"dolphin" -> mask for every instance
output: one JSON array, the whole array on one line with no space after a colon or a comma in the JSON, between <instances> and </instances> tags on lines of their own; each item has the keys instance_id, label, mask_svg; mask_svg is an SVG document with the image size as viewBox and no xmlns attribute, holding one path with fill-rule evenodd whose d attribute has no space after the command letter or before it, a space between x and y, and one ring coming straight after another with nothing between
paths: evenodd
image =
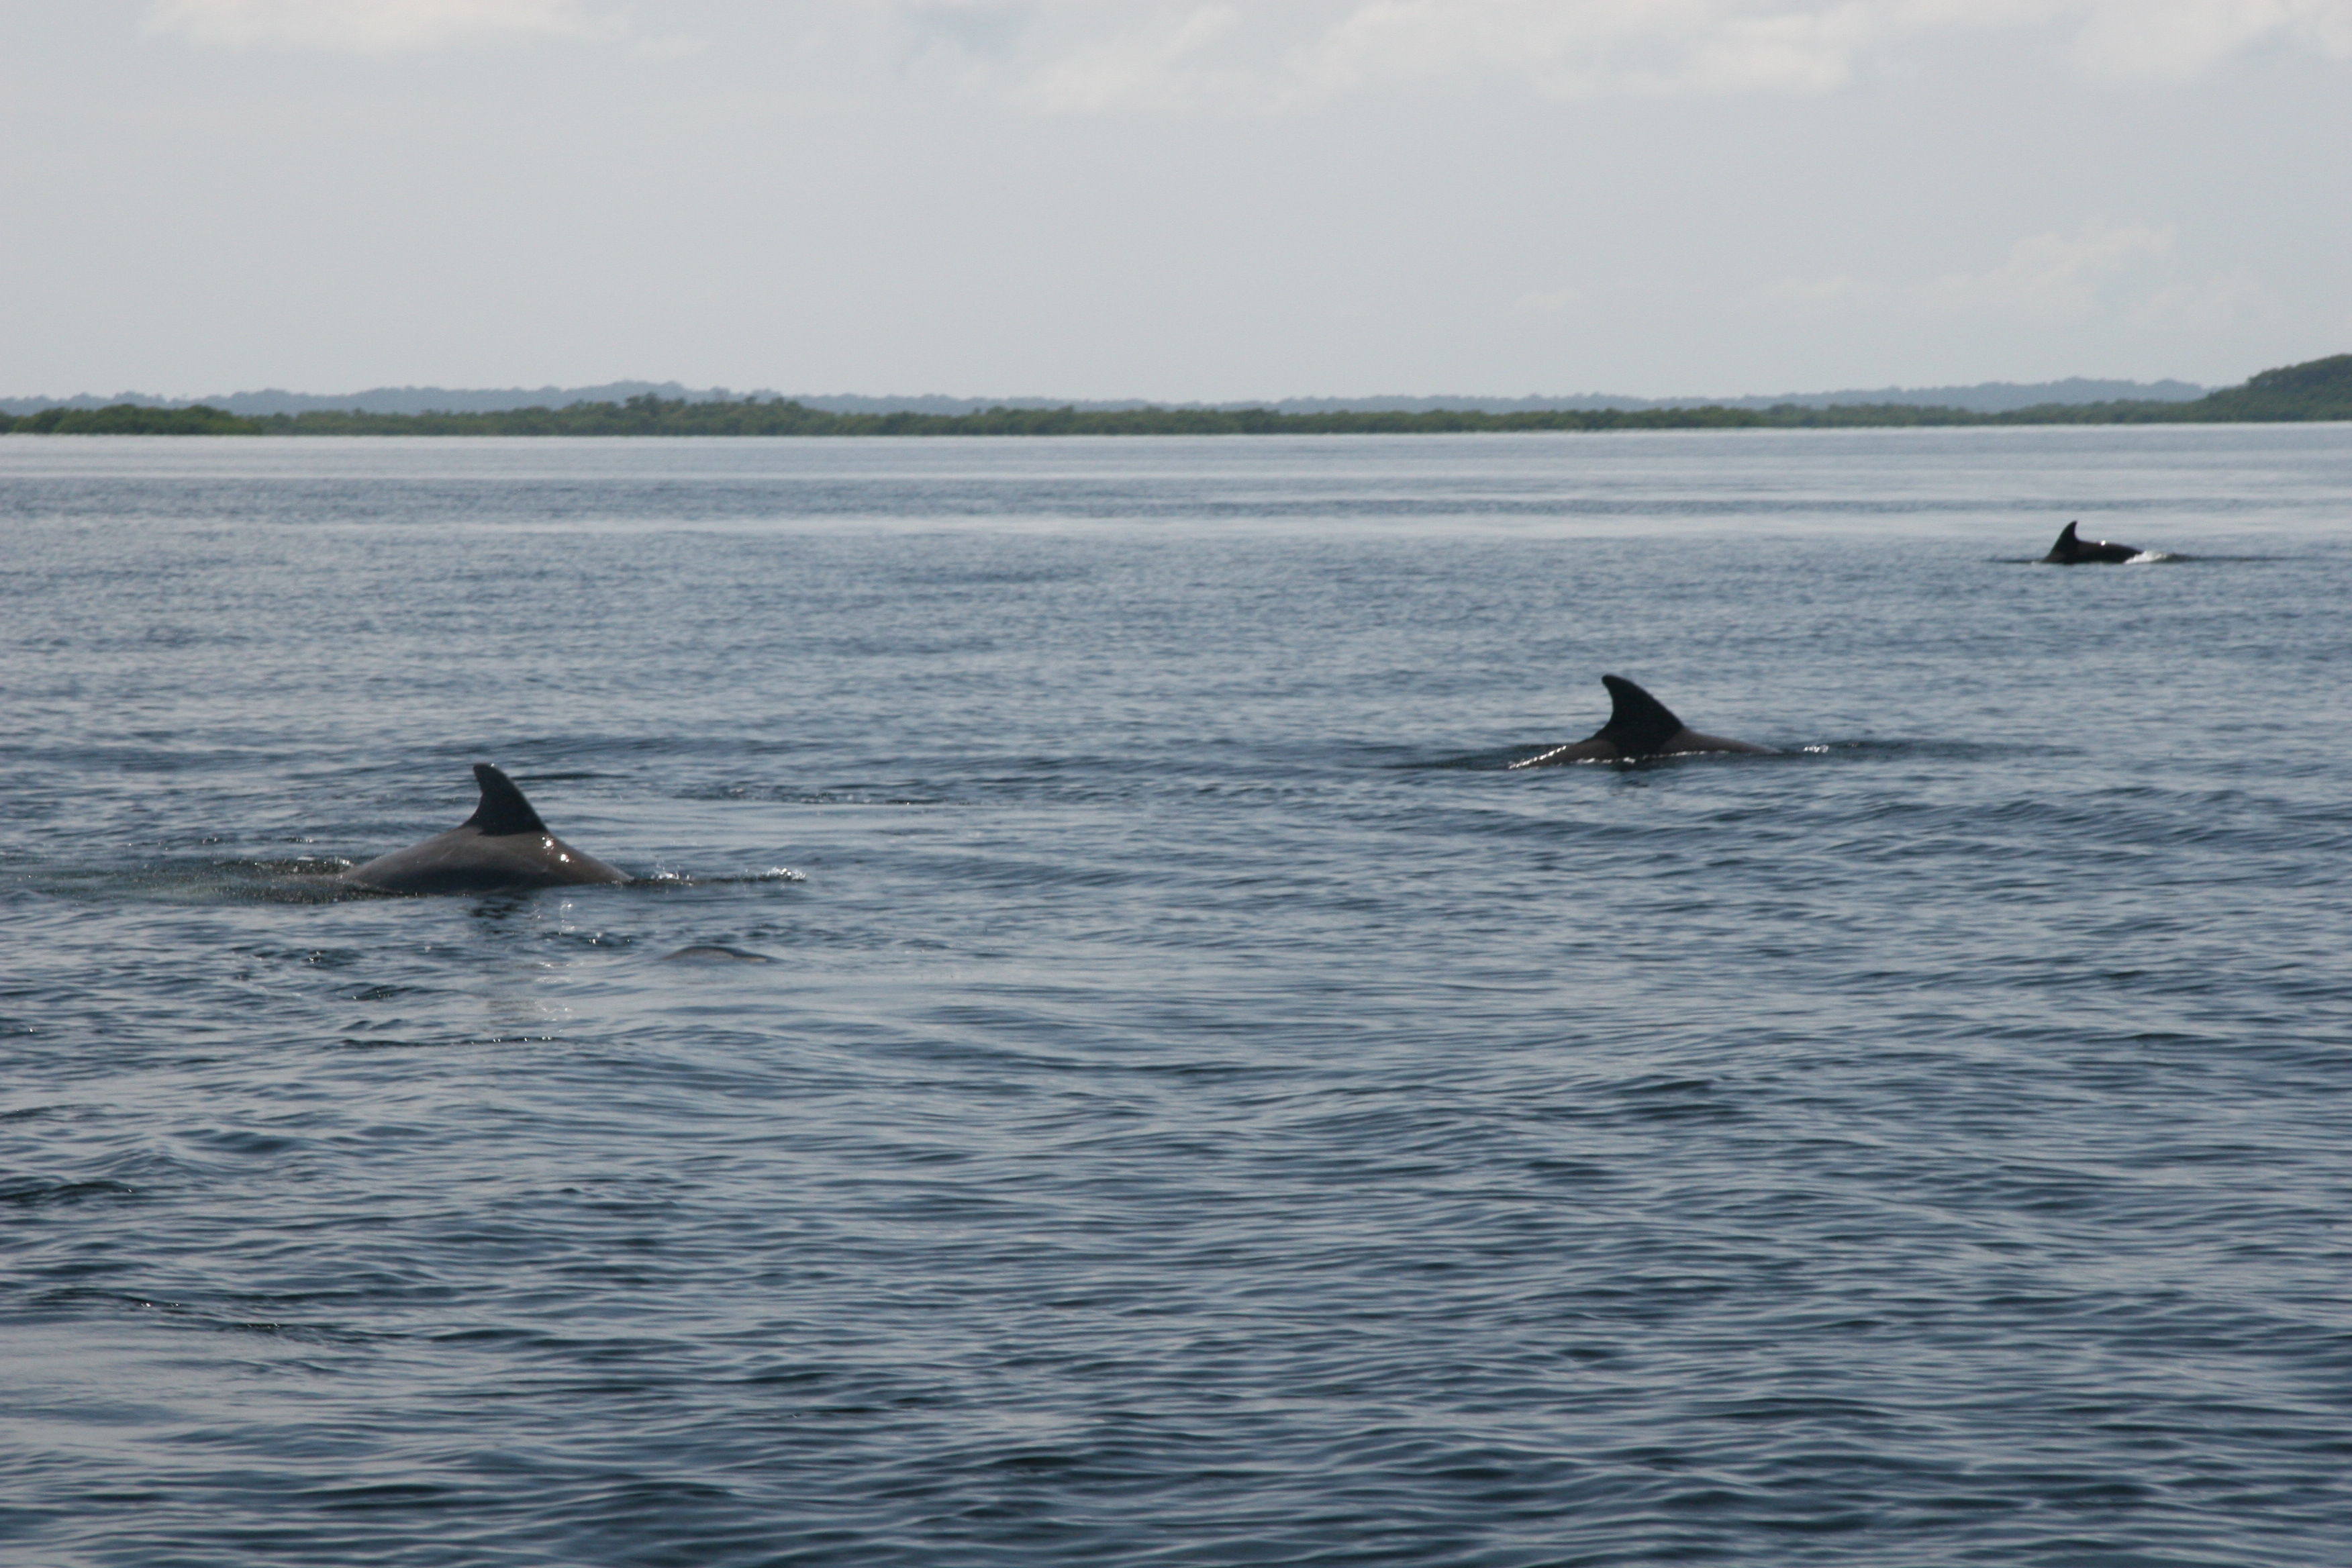
<instances>
[{"instance_id":1,"label":"dolphin","mask_svg":"<svg viewBox=\"0 0 2352 1568\"><path fill-rule=\"evenodd\" d=\"M460 894L591 884L618 884L632 880L625 873L555 838L513 782L496 766L478 763L473 770L481 792L476 812L462 826L343 872L341 880L377 891L405 894Z\"/></svg>"},{"instance_id":2,"label":"dolphin","mask_svg":"<svg viewBox=\"0 0 2352 1568\"><path fill-rule=\"evenodd\" d=\"M1585 762L1625 761L1697 752L1769 753L1774 749L1754 743L1700 733L1686 727L1678 717L1636 683L1612 674L1601 678L1612 699L1612 711L1607 723L1588 739L1558 746L1537 756L1509 764L1514 769Z\"/></svg>"},{"instance_id":3,"label":"dolphin","mask_svg":"<svg viewBox=\"0 0 2352 1568\"><path fill-rule=\"evenodd\" d=\"M2081 541L2077 535L2077 522L2070 521L2042 560L2042 563L2121 563L2144 553L2138 547L2104 541Z\"/></svg>"}]
</instances>

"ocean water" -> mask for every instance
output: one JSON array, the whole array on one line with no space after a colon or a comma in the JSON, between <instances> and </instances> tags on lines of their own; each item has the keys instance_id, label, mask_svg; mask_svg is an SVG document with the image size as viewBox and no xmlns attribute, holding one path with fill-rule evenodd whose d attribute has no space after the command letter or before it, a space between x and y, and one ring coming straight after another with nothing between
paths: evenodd
<instances>
[{"instance_id":1,"label":"ocean water","mask_svg":"<svg viewBox=\"0 0 2352 1568\"><path fill-rule=\"evenodd\" d=\"M12 1564L1427 1564L2300 1565L2352 1562L2352 426L1127 441L0 440L0 1560ZM559 834L646 881L507 899L339 897L333 871L461 820L476 760L509 768ZM1602 672L1638 679L1694 725L1780 754L1510 771L1605 719ZM2032 565L2066 520L2158 553L2120 568Z\"/></svg>"}]
</instances>

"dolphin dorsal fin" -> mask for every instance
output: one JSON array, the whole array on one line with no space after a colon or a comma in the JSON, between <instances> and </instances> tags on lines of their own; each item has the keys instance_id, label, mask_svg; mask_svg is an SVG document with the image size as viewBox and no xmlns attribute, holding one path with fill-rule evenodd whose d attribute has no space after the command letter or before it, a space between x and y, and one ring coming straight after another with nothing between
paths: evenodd
<instances>
[{"instance_id":1,"label":"dolphin dorsal fin","mask_svg":"<svg viewBox=\"0 0 2352 1568\"><path fill-rule=\"evenodd\" d=\"M2073 546L2078 543L2076 521L2070 521L2063 529L2056 542L2056 548L2062 549Z\"/></svg>"},{"instance_id":2,"label":"dolphin dorsal fin","mask_svg":"<svg viewBox=\"0 0 2352 1568\"><path fill-rule=\"evenodd\" d=\"M1606 674L1601 679L1613 701L1611 718L1593 738L1608 740L1628 753L1656 750L1685 728L1682 721L1655 698L1630 679Z\"/></svg>"},{"instance_id":3,"label":"dolphin dorsal fin","mask_svg":"<svg viewBox=\"0 0 2352 1568\"><path fill-rule=\"evenodd\" d=\"M549 831L530 804L510 779L498 768L487 763L477 763L473 770L481 792L478 808L463 826L477 828L487 837Z\"/></svg>"}]
</instances>

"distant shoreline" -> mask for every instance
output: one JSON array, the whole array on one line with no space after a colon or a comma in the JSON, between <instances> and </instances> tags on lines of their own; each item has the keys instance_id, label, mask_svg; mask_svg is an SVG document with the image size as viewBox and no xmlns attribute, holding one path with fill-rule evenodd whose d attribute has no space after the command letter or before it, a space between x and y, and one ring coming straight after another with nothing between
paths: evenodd
<instances>
[{"instance_id":1,"label":"distant shoreline","mask_svg":"<svg viewBox=\"0 0 2352 1568\"><path fill-rule=\"evenodd\" d=\"M1769 395L1638 396L1601 392L1506 396L1474 393L1203 398L1084 397L1024 395L961 396L938 392L911 395L789 392L772 388L690 387L681 382L615 381L593 385L487 388L389 384L332 395L269 388L191 396L122 391L110 395L0 396L0 414L22 416L57 407L90 410L124 404L172 408L206 405L246 418L322 411L396 414L503 412L529 408L560 409L578 404L621 404L641 395L693 403L793 402L825 413L966 415L1003 408L1121 412L1150 408L1266 409L1282 414L1466 411L1492 414L1715 406L1763 410L1782 405L1812 407L1889 404L2002 412L2047 404L2076 405L2124 401L2194 401L2215 388L2171 378L2151 382L2073 377L2040 383L1995 382L1911 387L1893 385Z\"/></svg>"},{"instance_id":2,"label":"distant shoreline","mask_svg":"<svg viewBox=\"0 0 2352 1568\"><path fill-rule=\"evenodd\" d=\"M619 401L577 402L560 407L396 414L333 409L246 416L205 405L175 408L125 403L97 408L57 406L18 416L0 415L0 434L250 436L910 437L1388 435L1497 432L1758 429L2315 422L2352 420L2352 353L2261 372L2242 384L2187 400L2127 400L1989 411L1895 403L1748 407L1725 405L1489 411L1477 409L1285 411L1273 408L999 406L964 414L832 412L783 398L699 401L643 394Z\"/></svg>"}]
</instances>

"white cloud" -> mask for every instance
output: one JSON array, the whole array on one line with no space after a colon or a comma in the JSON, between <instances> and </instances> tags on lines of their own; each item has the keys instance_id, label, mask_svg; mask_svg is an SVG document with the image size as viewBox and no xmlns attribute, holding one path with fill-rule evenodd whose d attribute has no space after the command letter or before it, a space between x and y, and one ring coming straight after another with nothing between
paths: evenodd
<instances>
[{"instance_id":1,"label":"white cloud","mask_svg":"<svg viewBox=\"0 0 2352 1568\"><path fill-rule=\"evenodd\" d=\"M1240 16L1234 7L1219 5L1163 11L1138 26L1106 37L1087 41L1044 62L1027 80L1020 95L1036 107L1051 110L1093 111L1115 108L1178 107L1188 100L1226 98L1239 86L1231 69L1221 69L1213 56L1214 47L1234 34Z\"/></svg>"},{"instance_id":2,"label":"white cloud","mask_svg":"<svg viewBox=\"0 0 2352 1568\"><path fill-rule=\"evenodd\" d=\"M2071 235L2045 234L2018 240L2002 264L1979 274L1948 274L1914 290L1916 300L1933 310L1990 310L2008 315L2080 317L2096 307L2102 284L2143 258L2165 256L2174 244L2174 230L2141 224L2116 225L2094 219Z\"/></svg>"},{"instance_id":3,"label":"white cloud","mask_svg":"<svg viewBox=\"0 0 2352 1568\"><path fill-rule=\"evenodd\" d=\"M2036 325L2119 318L2142 326L2216 331L2265 313L2273 304L2268 291L2243 268L2200 281L2182 279L2172 260L2177 234L2170 226L2092 219L2071 233L2050 232L2016 240L2001 262L1980 271L1950 273L1923 281L1894 283L1846 275L1780 280L1765 289L1766 297L1784 306L1833 313L1867 312L1912 320L1969 318Z\"/></svg>"},{"instance_id":4,"label":"white cloud","mask_svg":"<svg viewBox=\"0 0 2352 1568\"><path fill-rule=\"evenodd\" d=\"M2127 79L2183 80L2200 75L2231 55L2265 43L2304 48L2335 60L2352 58L2352 4L2345 0L2096 0L2077 36L2074 53L2094 74Z\"/></svg>"},{"instance_id":5,"label":"white cloud","mask_svg":"<svg viewBox=\"0 0 2352 1568\"><path fill-rule=\"evenodd\" d=\"M1377 0L1351 6L1289 65L1302 84L1327 92L1383 83L1476 76L1517 76L1549 97L1580 97L1608 92L1811 91L1835 87L1851 78L1856 55L1874 33L1873 6L1857 0L1828 4L1759 4L1753 0Z\"/></svg>"},{"instance_id":6,"label":"white cloud","mask_svg":"<svg viewBox=\"0 0 2352 1568\"><path fill-rule=\"evenodd\" d=\"M2273 313L2273 300L2269 291L2243 267L2198 283L2180 283L2160 288L2140 301L2131 312L2136 324L2155 328L2180 327L2202 331L2222 331Z\"/></svg>"},{"instance_id":7,"label":"white cloud","mask_svg":"<svg viewBox=\"0 0 2352 1568\"><path fill-rule=\"evenodd\" d=\"M150 34L182 37L199 44L236 48L289 47L358 53L397 53L478 42L549 37L613 38L625 35L625 24L616 16L593 12L581 0L152 0L142 25Z\"/></svg>"},{"instance_id":8,"label":"white cloud","mask_svg":"<svg viewBox=\"0 0 2352 1568\"><path fill-rule=\"evenodd\" d=\"M974 78L1033 107L1066 111L1218 108L1273 111L1367 89L1505 81L1549 97L1753 93L1816 94L1838 89L1875 68L1902 65L1964 34L2006 35L2100 79L2170 80L2202 73L2246 49L2271 44L2352 59L2352 0L1256 0L1247 6L1191 0L868 0L891 13L924 57L959 56Z\"/></svg>"}]
</instances>

